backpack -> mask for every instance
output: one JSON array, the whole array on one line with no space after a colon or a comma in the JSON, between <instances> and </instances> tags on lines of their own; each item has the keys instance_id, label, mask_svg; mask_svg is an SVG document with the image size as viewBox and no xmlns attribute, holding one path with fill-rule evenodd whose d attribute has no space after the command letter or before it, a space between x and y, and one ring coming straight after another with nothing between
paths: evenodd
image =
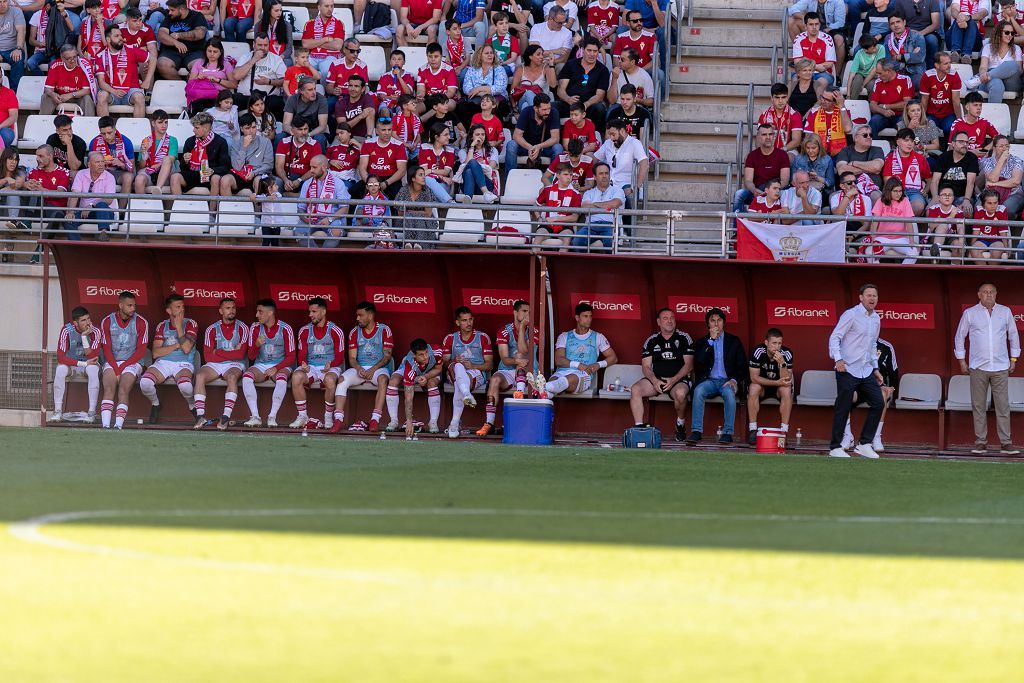
<instances>
[{"instance_id":1,"label":"backpack","mask_svg":"<svg viewBox=\"0 0 1024 683\"><path fill-rule=\"evenodd\" d=\"M48 22L46 31L44 51L47 56L51 56L55 59L59 58L60 50L65 44L69 44L73 45L77 44L77 35L68 29L60 14L60 10L56 4L52 4L47 11Z\"/></svg>"},{"instance_id":2,"label":"backpack","mask_svg":"<svg viewBox=\"0 0 1024 683\"><path fill-rule=\"evenodd\" d=\"M391 23L391 8L389 3L371 1L367 5L364 11L362 25L362 29L361 33L367 34L372 32L376 29L381 29L386 28L390 33Z\"/></svg>"}]
</instances>

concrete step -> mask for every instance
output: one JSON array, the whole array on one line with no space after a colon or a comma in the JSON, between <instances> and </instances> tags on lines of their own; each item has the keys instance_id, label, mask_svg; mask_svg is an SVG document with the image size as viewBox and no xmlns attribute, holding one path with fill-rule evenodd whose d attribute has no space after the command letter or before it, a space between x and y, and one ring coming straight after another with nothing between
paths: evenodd
<instances>
[{"instance_id":1,"label":"concrete step","mask_svg":"<svg viewBox=\"0 0 1024 683\"><path fill-rule=\"evenodd\" d=\"M694 64L688 62L674 67L670 72L671 82L676 83L717 85L734 85L746 87L751 83L770 88L772 77L770 65L766 63L754 64Z\"/></svg>"},{"instance_id":2,"label":"concrete step","mask_svg":"<svg viewBox=\"0 0 1024 683\"><path fill-rule=\"evenodd\" d=\"M739 22L755 22L765 29L774 29L781 40L782 8L760 8L748 7L732 8L717 6L694 8L693 17L695 26L703 25L716 21L725 22L725 25L735 25Z\"/></svg>"},{"instance_id":3,"label":"concrete step","mask_svg":"<svg viewBox=\"0 0 1024 683\"><path fill-rule=\"evenodd\" d=\"M747 118L745 110L740 119L735 122L731 122L723 115L721 123L690 122L662 122L660 128L663 138L666 134L699 136L704 137L718 137L723 136L735 138L739 120Z\"/></svg>"},{"instance_id":4,"label":"concrete step","mask_svg":"<svg viewBox=\"0 0 1024 683\"><path fill-rule=\"evenodd\" d=\"M772 53L772 47L730 47L728 57L721 57L721 48L709 45L689 46L684 44L679 51L681 61L688 62L695 58L718 57L721 64L733 58L747 60L758 60L770 65Z\"/></svg>"},{"instance_id":5,"label":"concrete step","mask_svg":"<svg viewBox=\"0 0 1024 683\"><path fill-rule=\"evenodd\" d=\"M728 167L727 162L674 161L662 159L659 163L660 173L662 179L672 180L677 174L682 177L677 179L685 179L685 176L715 176L723 179Z\"/></svg>"},{"instance_id":6,"label":"concrete step","mask_svg":"<svg viewBox=\"0 0 1024 683\"><path fill-rule=\"evenodd\" d=\"M662 124L662 131L666 130L665 125L678 122L683 123L737 121L744 120L748 114L746 104L726 104L703 101L679 102L670 101L662 104L661 110ZM767 104L759 108L759 102L755 99L755 111L763 110Z\"/></svg>"},{"instance_id":7,"label":"concrete step","mask_svg":"<svg viewBox=\"0 0 1024 683\"><path fill-rule=\"evenodd\" d=\"M695 26L683 29L680 39L684 48L697 46L712 47L721 51L723 47L728 46L730 55L741 56L733 51L743 48L761 48L770 49L779 44L780 34L774 31L745 28L710 26Z\"/></svg>"},{"instance_id":8,"label":"concrete step","mask_svg":"<svg viewBox=\"0 0 1024 683\"><path fill-rule=\"evenodd\" d=\"M665 181L648 181L647 186L649 201L713 203L724 203L726 199L726 192L724 182L687 182Z\"/></svg>"},{"instance_id":9,"label":"concrete step","mask_svg":"<svg viewBox=\"0 0 1024 683\"><path fill-rule=\"evenodd\" d=\"M694 0L694 9L742 9L771 10L780 11L786 8L792 3L788 0Z\"/></svg>"},{"instance_id":10,"label":"concrete step","mask_svg":"<svg viewBox=\"0 0 1024 683\"><path fill-rule=\"evenodd\" d=\"M737 83L705 82L690 80L683 82L676 82L675 77L678 67L673 66L671 72L673 76L670 86L670 101L679 102L696 102L703 101L710 97L721 98L726 101L730 100L734 103L746 102L749 80L741 85ZM770 98L770 84L754 84L754 97L765 100ZM766 66L763 71L770 71L770 66Z\"/></svg>"},{"instance_id":11,"label":"concrete step","mask_svg":"<svg viewBox=\"0 0 1024 683\"><path fill-rule=\"evenodd\" d=\"M700 219L709 226L720 224L719 213L725 209L725 204L722 202L702 203L688 202L672 202L650 199L648 202L648 210L656 211L678 211L699 212L709 215L692 217L695 219Z\"/></svg>"},{"instance_id":12,"label":"concrete step","mask_svg":"<svg viewBox=\"0 0 1024 683\"><path fill-rule=\"evenodd\" d=\"M708 162L728 163L735 161L735 142L722 143L671 141L662 141L660 151L662 158L668 161Z\"/></svg>"}]
</instances>

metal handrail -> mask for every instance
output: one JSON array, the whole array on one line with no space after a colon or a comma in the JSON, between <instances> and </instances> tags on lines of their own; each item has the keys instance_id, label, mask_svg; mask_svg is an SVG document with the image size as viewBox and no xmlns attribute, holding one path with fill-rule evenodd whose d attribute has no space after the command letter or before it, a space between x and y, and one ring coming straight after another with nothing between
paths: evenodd
<instances>
[{"instance_id":1,"label":"metal handrail","mask_svg":"<svg viewBox=\"0 0 1024 683\"><path fill-rule=\"evenodd\" d=\"M754 121L754 87L753 83L748 84L747 103L747 118L746 120L750 146L753 147Z\"/></svg>"}]
</instances>

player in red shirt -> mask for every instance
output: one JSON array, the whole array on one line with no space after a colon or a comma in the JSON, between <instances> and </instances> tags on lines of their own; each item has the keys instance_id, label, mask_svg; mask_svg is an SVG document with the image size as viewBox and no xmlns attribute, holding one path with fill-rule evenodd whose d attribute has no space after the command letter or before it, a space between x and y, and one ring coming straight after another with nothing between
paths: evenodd
<instances>
[{"instance_id":1,"label":"player in red shirt","mask_svg":"<svg viewBox=\"0 0 1024 683\"><path fill-rule=\"evenodd\" d=\"M582 206L582 195L572 185L573 179L572 170L569 164L565 163L557 167L556 183L543 188L538 195L537 204L543 207L558 207L563 209ZM579 215L573 212L568 212L564 211L541 211L534 213L538 221L542 215L547 217L548 225L536 228L535 244L542 245L554 236L561 241L563 246L568 247Z\"/></svg>"},{"instance_id":2,"label":"player in red shirt","mask_svg":"<svg viewBox=\"0 0 1024 683\"><path fill-rule=\"evenodd\" d=\"M780 219L772 218L769 214L782 213L787 212L787 208L781 203L781 192L782 188L780 179L771 179L764 185L764 194L755 197L747 209L747 213L768 214L765 218L757 220L767 223L781 223Z\"/></svg>"},{"instance_id":3,"label":"player in red shirt","mask_svg":"<svg viewBox=\"0 0 1024 683\"><path fill-rule=\"evenodd\" d=\"M928 185L926 181L931 177L932 172L926 157L915 150L915 134L912 129L904 128L897 133L896 148L886 156L882 170L883 180L887 180L891 177L896 177L900 179L904 187L905 196L912 204L915 215L921 216L928 204L926 194Z\"/></svg>"},{"instance_id":4,"label":"player in red shirt","mask_svg":"<svg viewBox=\"0 0 1024 683\"><path fill-rule=\"evenodd\" d=\"M803 120L799 113L788 104L789 91L787 85L783 83L777 83L771 87L771 97L772 105L759 116L757 123L772 125L776 131L775 148L789 152L798 150L802 139L803 127Z\"/></svg>"},{"instance_id":5,"label":"player in red shirt","mask_svg":"<svg viewBox=\"0 0 1024 683\"><path fill-rule=\"evenodd\" d=\"M833 86L835 82L834 70L837 59L837 55L834 43L830 35L820 32L821 20L817 13L809 12L804 16L805 31L797 36L792 47L792 58L794 62L803 58L811 59L815 64L814 72L815 88L820 94L822 87ZM821 86L816 81L821 81Z\"/></svg>"},{"instance_id":6,"label":"player in red shirt","mask_svg":"<svg viewBox=\"0 0 1024 683\"><path fill-rule=\"evenodd\" d=\"M448 367L447 374L454 387L452 420L447 432L449 438L457 438L460 433L461 416L465 407L476 408L477 402L471 391L476 387L484 385L488 380L488 373L492 365L492 344L488 335L474 329L474 317L470 307L460 306L455 311L455 324L458 330L447 335L442 344L443 358Z\"/></svg>"},{"instance_id":7,"label":"player in red shirt","mask_svg":"<svg viewBox=\"0 0 1024 683\"><path fill-rule=\"evenodd\" d=\"M869 124L874 139L878 138L881 131L887 128L902 128L901 118L906 105L917 93L912 81L908 76L897 73L897 62L885 58L880 65L880 76L875 81L869 100L869 107L872 114Z\"/></svg>"},{"instance_id":8,"label":"player in red shirt","mask_svg":"<svg viewBox=\"0 0 1024 683\"><path fill-rule=\"evenodd\" d=\"M104 429L110 428L112 414L115 410L114 398L117 398L115 429L121 429L127 416L129 396L137 379L142 373L141 362L147 350L149 329L148 322L136 312L136 295L130 291L121 291L118 297L117 311L109 315L101 322L100 329L105 364L101 376L102 388L101 411L101 423Z\"/></svg>"},{"instance_id":9,"label":"player in red shirt","mask_svg":"<svg viewBox=\"0 0 1024 683\"><path fill-rule=\"evenodd\" d=\"M969 138L968 149L980 159L984 157L991 148L994 138L999 135L998 131L988 120L981 117L983 99L980 93L973 91L966 94L962 100L963 116L952 124L949 135L950 140L955 133L962 131L966 132Z\"/></svg>"},{"instance_id":10,"label":"player in red shirt","mask_svg":"<svg viewBox=\"0 0 1024 683\"><path fill-rule=\"evenodd\" d=\"M554 158L544 174L542 182L546 185L554 184L559 167L563 164L568 164L572 175L572 186L582 194L594 184L594 176L593 172L594 160L591 156L582 153L583 143L577 138L572 138L567 145L567 152L559 154Z\"/></svg>"},{"instance_id":11,"label":"player in red shirt","mask_svg":"<svg viewBox=\"0 0 1024 683\"><path fill-rule=\"evenodd\" d=\"M107 48L100 52L94 61L94 69L98 82L98 88L96 112L100 117L107 116L111 105L132 105L135 118L145 118L145 93L141 86L139 78L139 66L144 64L149 71L155 71L155 62L150 62L151 56L147 50L125 46L121 29L115 25L111 25L106 28Z\"/></svg>"},{"instance_id":12,"label":"player in red shirt","mask_svg":"<svg viewBox=\"0 0 1024 683\"><path fill-rule=\"evenodd\" d=\"M610 0L594 0L586 6L586 22L588 34L600 41L602 50L606 52L612 47L617 37L616 30L620 22L620 8L617 2Z\"/></svg>"},{"instance_id":13,"label":"player in red shirt","mask_svg":"<svg viewBox=\"0 0 1024 683\"><path fill-rule=\"evenodd\" d=\"M406 175L407 157L405 149L401 142L392 137L392 122L387 119L380 119L376 125L377 139L365 141L360 150L360 160L358 170L360 182L350 190L352 195L356 199L365 196L365 181L371 174L381 179L381 189L388 198L394 200Z\"/></svg>"},{"instance_id":14,"label":"player in red shirt","mask_svg":"<svg viewBox=\"0 0 1024 683\"><path fill-rule=\"evenodd\" d=\"M310 323L300 328L297 341L297 366L291 377L291 387L298 415L290 426L295 429L303 427L309 421L306 406L306 388L322 385L325 403L324 428L331 429L334 419L335 393L345 362L346 342L344 332L335 324L327 320L327 301L321 297L310 298L308 307Z\"/></svg>"},{"instance_id":15,"label":"player in red shirt","mask_svg":"<svg viewBox=\"0 0 1024 683\"><path fill-rule=\"evenodd\" d=\"M626 18L629 31L619 34L615 39L613 50L613 66L619 67L619 56L624 48L631 47L637 52L637 64L642 68L646 68L652 63L654 51L657 41L655 33L647 30L643 26L641 13L636 10L628 10Z\"/></svg>"},{"instance_id":16,"label":"player in red shirt","mask_svg":"<svg viewBox=\"0 0 1024 683\"><path fill-rule=\"evenodd\" d=\"M310 123L303 117L299 116L291 121L292 135L284 138L278 143L275 152L275 173L282 181L285 192L293 194L297 193L304 181L310 177L310 162L314 157L323 153L320 143L308 136Z\"/></svg>"},{"instance_id":17,"label":"player in red shirt","mask_svg":"<svg viewBox=\"0 0 1024 683\"><path fill-rule=\"evenodd\" d=\"M93 69L89 60L79 57L76 46L65 44L60 51L60 60L53 62L48 70L44 85L44 93L40 106L40 114L54 114L58 106L69 103L78 105L82 110L84 115L91 116L95 114L94 94L97 87Z\"/></svg>"},{"instance_id":18,"label":"player in red shirt","mask_svg":"<svg viewBox=\"0 0 1024 683\"><path fill-rule=\"evenodd\" d=\"M375 95L380 109L393 110L397 104L398 97L403 94L416 95L416 82L413 75L406 73L404 69L406 59L403 51L395 49L390 54L390 71L382 75L378 82Z\"/></svg>"},{"instance_id":19,"label":"player in red shirt","mask_svg":"<svg viewBox=\"0 0 1024 683\"><path fill-rule=\"evenodd\" d=\"M939 223L929 223L927 227L929 234L922 242L923 245L930 244L929 251L931 257L960 258L962 254L963 241L959 229L960 222L964 217L964 211L955 205L956 193L952 185L944 184L938 190L937 201L928 207L926 217L932 219L940 219L949 222Z\"/></svg>"},{"instance_id":20,"label":"player in red shirt","mask_svg":"<svg viewBox=\"0 0 1024 683\"><path fill-rule=\"evenodd\" d=\"M600 147L594 123L587 118L586 109L580 101L570 105L568 120L562 122L561 140L563 148L567 148L570 140L577 139L583 143L583 152L589 154L593 153Z\"/></svg>"},{"instance_id":21,"label":"player in red shirt","mask_svg":"<svg viewBox=\"0 0 1024 683\"><path fill-rule=\"evenodd\" d=\"M450 98L450 106L454 106L454 101L458 94L458 80L455 70L450 66L442 62L442 54L440 45L432 42L426 49L427 65L419 69L417 75L417 98L421 103L419 113L423 113L426 109L422 102L428 94L444 93Z\"/></svg>"},{"instance_id":22,"label":"player in red shirt","mask_svg":"<svg viewBox=\"0 0 1024 683\"><path fill-rule=\"evenodd\" d=\"M345 35L344 26L341 21L333 16L334 6L334 0L319 0L317 4L318 12L316 16L307 22L303 30L301 40L302 46L310 50L309 59L311 66L321 74L326 75L332 63L339 58L344 41Z\"/></svg>"},{"instance_id":23,"label":"player in red shirt","mask_svg":"<svg viewBox=\"0 0 1024 683\"><path fill-rule=\"evenodd\" d=\"M935 57L935 68L927 70L922 77L919 86L922 107L926 115L948 136L954 122L961 114L960 91L962 87L962 81L958 73L951 71L951 59L947 52L938 52Z\"/></svg>"},{"instance_id":24,"label":"player in red shirt","mask_svg":"<svg viewBox=\"0 0 1024 683\"><path fill-rule=\"evenodd\" d=\"M1009 221L1006 207L1000 204L998 191L992 190L986 190L981 193L981 201L975 212L974 219L980 222L972 225L971 230L974 237L969 240L969 253L975 264L983 265L1000 263L1004 254L1003 250L1009 247L1010 235L1010 228L1004 225L998 226L984 223L987 221Z\"/></svg>"},{"instance_id":25,"label":"player in red shirt","mask_svg":"<svg viewBox=\"0 0 1024 683\"><path fill-rule=\"evenodd\" d=\"M401 0L398 12L398 24L396 38L398 46L408 46L410 39L417 39L426 34L428 43L437 42L439 26L442 20L442 10L444 4L442 0Z\"/></svg>"},{"instance_id":26,"label":"player in red shirt","mask_svg":"<svg viewBox=\"0 0 1024 683\"><path fill-rule=\"evenodd\" d=\"M204 335L203 356L206 362L195 376L195 405L197 421L194 428L201 429L208 424L205 417L206 399L206 384L220 378L225 379L226 387L223 411L217 425L220 430L227 430L238 395L239 383L245 370L249 344L249 327L237 320L237 304L233 297L223 297L219 303L220 319L208 327Z\"/></svg>"}]
</instances>

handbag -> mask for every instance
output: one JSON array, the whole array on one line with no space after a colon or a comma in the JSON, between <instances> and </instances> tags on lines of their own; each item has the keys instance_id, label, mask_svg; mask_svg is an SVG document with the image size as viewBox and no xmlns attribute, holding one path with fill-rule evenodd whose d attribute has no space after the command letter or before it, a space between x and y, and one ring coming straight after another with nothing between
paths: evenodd
<instances>
[{"instance_id":1,"label":"handbag","mask_svg":"<svg viewBox=\"0 0 1024 683\"><path fill-rule=\"evenodd\" d=\"M654 427L644 426L633 426L625 430L622 437L622 448L630 448L661 449L662 437L660 430Z\"/></svg>"}]
</instances>

